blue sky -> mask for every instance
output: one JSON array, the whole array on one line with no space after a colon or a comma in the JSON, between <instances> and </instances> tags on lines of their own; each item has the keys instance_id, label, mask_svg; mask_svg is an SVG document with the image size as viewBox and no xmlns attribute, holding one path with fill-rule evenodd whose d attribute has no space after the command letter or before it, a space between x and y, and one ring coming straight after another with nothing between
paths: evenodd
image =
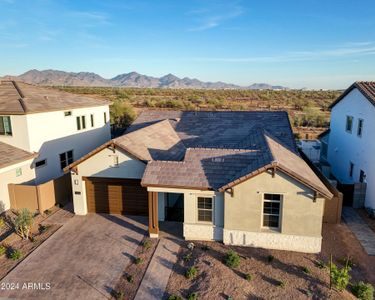
<instances>
[{"instance_id":1,"label":"blue sky","mask_svg":"<svg viewBox=\"0 0 375 300\"><path fill-rule=\"evenodd\" d=\"M133 71L148 75L159 76L172 73L180 77L186 76L206 81L222 81L243 85L259 82L284 85L294 88L344 88L356 80L375 80L375 0L250 0L246 1L212 0L198 1L136 0L132 1L96 0L85 1L51 0L0 0L0 75L10 74L16 75L31 69L56 69L68 71L89 71L97 73L106 78L110 78L118 74Z\"/></svg>"}]
</instances>

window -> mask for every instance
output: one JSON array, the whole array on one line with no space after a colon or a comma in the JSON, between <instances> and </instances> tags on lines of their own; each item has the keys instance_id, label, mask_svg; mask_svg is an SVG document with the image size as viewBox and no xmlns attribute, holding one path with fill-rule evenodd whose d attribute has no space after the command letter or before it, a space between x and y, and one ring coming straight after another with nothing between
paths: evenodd
<instances>
[{"instance_id":1,"label":"window","mask_svg":"<svg viewBox=\"0 0 375 300\"><path fill-rule=\"evenodd\" d=\"M77 119L77 130L85 129L86 127L85 116L77 116L76 121Z\"/></svg>"},{"instance_id":2,"label":"window","mask_svg":"<svg viewBox=\"0 0 375 300\"><path fill-rule=\"evenodd\" d=\"M198 202L198 221L203 222L212 222L213 220L213 198L209 197L199 197L197 198Z\"/></svg>"},{"instance_id":3,"label":"window","mask_svg":"<svg viewBox=\"0 0 375 300\"><path fill-rule=\"evenodd\" d=\"M107 122L107 114L108 113L104 112L104 124L108 123Z\"/></svg>"},{"instance_id":4,"label":"window","mask_svg":"<svg viewBox=\"0 0 375 300\"><path fill-rule=\"evenodd\" d=\"M35 167L38 168L46 165L46 159L45 159L35 162Z\"/></svg>"},{"instance_id":5,"label":"window","mask_svg":"<svg viewBox=\"0 0 375 300\"><path fill-rule=\"evenodd\" d=\"M64 114L65 117L70 116L72 116L72 111L65 111Z\"/></svg>"},{"instance_id":6,"label":"window","mask_svg":"<svg viewBox=\"0 0 375 300\"><path fill-rule=\"evenodd\" d=\"M70 164L73 163L73 150L71 150L60 154L60 164L61 170L62 170Z\"/></svg>"},{"instance_id":7,"label":"window","mask_svg":"<svg viewBox=\"0 0 375 300\"><path fill-rule=\"evenodd\" d=\"M278 194L264 194L263 199L263 227L272 228L279 228L280 226L280 215L281 203L282 195Z\"/></svg>"},{"instance_id":8,"label":"window","mask_svg":"<svg viewBox=\"0 0 375 300\"><path fill-rule=\"evenodd\" d=\"M327 143L323 142L321 144L321 156L325 158L327 158L328 148L328 147Z\"/></svg>"},{"instance_id":9,"label":"window","mask_svg":"<svg viewBox=\"0 0 375 300\"><path fill-rule=\"evenodd\" d=\"M353 117L351 116L347 116L346 119L346 131L351 133L352 131L353 121Z\"/></svg>"},{"instance_id":10,"label":"window","mask_svg":"<svg viewBox=\"0 0 375 300\"><path fill-rule=\"evenodd\" d=\"M91 127L94 127L94 114L91 114L90 117L91 123Z\"/></svg>"},{"instance_id":11,"label":"window","mask_svg":"<svg viewBox=\"0 0 375 300\"><path fill-rule=\"evenodd\" d=\"M3 135L12 136L12 132L11 121L10 116L0 116L0 135Z\"/></svg>"},{"instance_id":12,"label":"window","mask_svg":"<svg viewBox=\"0 0 375 300\"><path fill-rule=\"evenodd\" d=\"M17 168L16 171L16 177L18 177L22 175L22 168Z\"/></svg>"},{"instance_id":13,"label":"window","mask_svg":"<svg viewBox=\"0 0 375 300\"><path fill-rule=\"evenodd\" d=\"M349 170L349 177L353 178L351 177L353 177L354 165L351 161L350 163Z\"/></svg>"},{"instance_id":14,"label":"window","mask_svg":"<svg viewBox=\"0 0 375 300\"><path fill-rule=\"evenodd\" d=\"M362 170L360 170L359 182L362 183L363 183L366 177L366 175L364 171Z\"/></svg>"},{"instance_id":15,"label":"window","mask_svg":"<svg viewBox=\"0 0 375 300\"><path fill-rule=\"evenodd\" d=\"M362 136L363 128L363 124L364 120L363 119L359 119L358 122L357 135L361 137Z\"/></svg>"}]
</instances>

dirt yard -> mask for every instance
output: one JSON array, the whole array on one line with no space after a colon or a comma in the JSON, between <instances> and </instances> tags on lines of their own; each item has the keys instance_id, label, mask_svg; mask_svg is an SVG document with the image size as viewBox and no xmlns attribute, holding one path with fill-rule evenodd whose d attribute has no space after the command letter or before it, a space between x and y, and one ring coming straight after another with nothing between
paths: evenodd
<instances>
[{"instance_id":1,"label":"dirt yard","mask_svg":"<svg viewBox=\"0 0 375 300\"><path fill-rule=\"evenodd\" d=\"M362 218L375 233L375 219L369 217L369 215L366 211L365 209L357 209L358 214L362 217Z\"/></svg>"},{"instance_id":2,"label":"dirt yard","mask_svg":"<svg viewBox=\"0 0 375 300\"><path fill-rule=\"evenodd\" d=\"M113 293L113 299L133 299L137 292L139 286L141 282L158 243L158 239L153 239L145 238L136 250L132 259L132 263L125 268L123 275L117 285Z\"/></svg>"},{"instance_id":3,"label":"dirt yard","mask_svg":"<svg viewBox=\"0 0 375 300\"><path fill-rule=\"evenodd\" d=\"M352 282L363 280L375 284L375 257L370 257L365 254L358 242L345 224L333 225L325 223L323 233L323 244L322 251L319 255L243 247L229 247L220 243L210 242L196 243L192 258L187 262L186 254L190 251L185 247L179 252L179 260L175 267L168 284L165 299L172 295L176 295L186 298L193 292L198 292L198 299L305 299L309 298L316 299L357 299L348 291L339 292L329 289L329 275L328 268L319 266L318 261L323 260L327 265L331 252L335 263L342 265L348 255L354 263L353 269L351 272ZM239 267L232 270L223 263L225 255L229 249L235 250L241 257L241 263ZM198 270L198 275L195 279L189 280L184 276L187 268L194 265ZM251 275L251 281L245 279L246 273ZM273 260L269 257L273 255ZM208 246L208 250L204 247Z\"/></svg>"}]
</instances>

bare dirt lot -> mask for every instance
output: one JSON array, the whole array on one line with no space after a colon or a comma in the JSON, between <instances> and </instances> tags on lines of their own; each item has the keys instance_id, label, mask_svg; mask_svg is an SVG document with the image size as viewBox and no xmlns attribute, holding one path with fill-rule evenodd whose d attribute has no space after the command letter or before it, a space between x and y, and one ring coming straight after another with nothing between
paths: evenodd
<instances>
[{"instance_id":1,"label":"bare dirt lot","mask_svg":"<svg viewBox=\"0 0 375 300\"><path fill-rule=\"evenodd\" d=\"M341 266L348 255L354 263L351 273L352 278L351 282L362 280L375 284L375 257L369 257L363 250L356 239L345 224L333 225L324 223L323 236L323 245L321 254L307 254L285 251L270 250L245 247L229 247L220 243L212 242L195 243L196 247L193 251L193 256L188 262L186 256L188 249L184 246L179 255L179 259L170 278L167 288L166 299L171 295L176 295L186 298L193 292L197 292L199 299L306 299L356 299L348 290L341 292L329 289L329 275L328 268L320 268L317 262L321 260L327 264L332 253L334 262ZM241 264L237 269L231 269L223 263L226 252L230 249L235 250L241 257ZM198 270L198 275L195 279L189 280L184 276L188 267L194 265ZM247 273L251 275L251 281L245 279ZM274 257L271 262L270 256Z\"/></svg>"}]
</instances>

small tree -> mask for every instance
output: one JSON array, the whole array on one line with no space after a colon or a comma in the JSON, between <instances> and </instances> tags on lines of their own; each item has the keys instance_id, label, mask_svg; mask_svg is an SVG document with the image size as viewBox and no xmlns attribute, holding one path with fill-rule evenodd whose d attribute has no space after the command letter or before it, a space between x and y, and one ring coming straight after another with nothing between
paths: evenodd
<instances>
[{"instance_id":1,"label":"small tree","mask_svg":"<svg viewBox=\"0 0 375 300\"><path fill-rule=\"evenodd\" d=\"M374 287L369 283L365 283L361 281L360 282L354 285L353 285L352 289L353 293L358 299L365 300L373 300L374 298Z\"/></svg>"},{"instance_id":2,"label":"small tree","mask_svg":"<svg viewBox=\"0 0 375 300\"><path fill-rule=\"evenodd\" d=\"M25 240L29 238L29 234L33 223L33 215L28 209L24 208L20 210L19 214L15 220L15 229L18 235L19 234Z\"/></svg>"},{"instance_id":3,"label":"small tree","mask_svg":"<svg viewBox=\"0 0 375 300\"><path fill-rule=\"evenodd\" d=\"M348 274L351 269L348 264L348 263L342 268L341 269L336 266L332 261L332 257L331 256L330 265L330 287L333 286L339 290L340 291L344 290L347 286L349 283L351 276Z\"/></svg>"}]
</instances>

